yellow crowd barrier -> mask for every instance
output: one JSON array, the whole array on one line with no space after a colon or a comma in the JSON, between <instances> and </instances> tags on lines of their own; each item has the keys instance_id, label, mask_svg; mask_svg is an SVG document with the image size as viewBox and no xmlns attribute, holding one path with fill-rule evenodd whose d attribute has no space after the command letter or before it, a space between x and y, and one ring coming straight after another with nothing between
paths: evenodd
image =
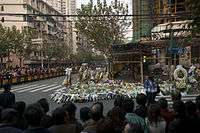
<instances>
[{"instance_id":1,"label":"yellow crowd barrier","mask_svg":"<svg viewBox=\"0 0 200 133\"><path fill-rule=\"evenodd\" d=\"M29 82L33 81L46 79L51 78L53 78L58 76L62 76L66 73L62 72L50 72L52 73L38 74L30 75L32 74L24 75L20 76L22 77L17 77L15 76L10 79L4 79L2 76L0 79L0 86L2 86L4 84L8 83L15 84L19 84L25 82Z\"/></svg>"}]
</instances>

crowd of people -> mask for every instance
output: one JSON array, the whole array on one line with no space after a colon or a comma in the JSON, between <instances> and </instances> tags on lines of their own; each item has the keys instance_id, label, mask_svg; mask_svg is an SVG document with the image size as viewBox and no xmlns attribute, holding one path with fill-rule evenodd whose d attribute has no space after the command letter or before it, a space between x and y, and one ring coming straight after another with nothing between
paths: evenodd
<instances>
[{"instance_id":1,"label":"crowd of people","mask_svg":"<svg viewBox=\"0 0 200 133\"><path fill-rule=\"evenodd\" d=\"M10 80L13 78L11 77L16 77L18 82L20 82L21 77L24 77L26 80L28 77L29 76L39 75L43 75L45 74L59 72L64 71L64 68L60 67L50 68L32 67L24 67L14 66L16 67L11 67L8 69L4 69L0 70L0 77L1 83L3 79L6 80Z\"/></svg>"},{"instance_id":2,"label":"crowd of people","mask_svg":"<svg viewBox=\"0 0 200 133\"><path fill-rule=\"evenodd\" d=\"M76 105L72 102L68 102L55 109L52 113L49 113L49 104L47 99L43 98L38 100L37 102L27 106L24 101L15 102L15 95L10 91L11 87L8 83L3 86L5 91L0 94L0 133L178 133L199 132L200 126L200 95L196 97L196 102L188 101L185 104L181 99L181 94L177 92L172 93L172 99L173 103L171 109L168 105L168 101L164 98L159 99L158 101L152 102L148 105L147 102L147 96L144 94L138 94L136 98L136 105L133 99L127 98L122 96L118 96L115 98L113 108L106 113L104 111L104 106L102 102L96 102L90 107L84 107L80 109L80 118L77 118L76 113L77 109Z\"/></svg>"},{"instance_id":3,"label":"crowd of people","mask_svg":"<svg viewBox=\"0 0 200 133\"><path fill-rule=\"evenodd\" d=\"M59 70L63 70L64 68L57 67L53 68L49 68L33 67L24 67L14 66L16 67L11 67L8 69L4 69L3 71L3 68L0 72L1 75L5 75L7 74L11 75L15 77L25 75L31 74L29 75L36 74L40 74L50 72L54 72Z\"/></svg>"}]
</instances>

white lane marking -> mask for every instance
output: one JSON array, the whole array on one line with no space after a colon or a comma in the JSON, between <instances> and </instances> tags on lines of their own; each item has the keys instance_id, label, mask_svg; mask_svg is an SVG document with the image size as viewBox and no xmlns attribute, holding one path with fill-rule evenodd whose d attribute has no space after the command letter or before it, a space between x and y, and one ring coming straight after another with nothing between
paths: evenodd
<instances>
[{"instance_id":1,"label":"white lane marking","mask_svg":"<svg viewBox=\"0 0 200 133\"><path fill-rule=\"evenodd\" d=\"M63 86L61 85L48 89L42 91L42 92L46 92L59 88Z\"/></svg>"},{"instance_id":2,"label":"white lane marking","mask_svg":"<svg viewBox=\"0 0 200 133\"><path fill-rule=\"evenodd\" d=\"M37 84L33 85L31 85L23 87L19 87L15 89L11 89L12 92L20 90L24 90L24 89L37 86Z\"/></svg>"},{"instance_id":3,"label":"white lane marking","mask_svg":"<svg viewBox=\"0 0 200 133\"><path fill-rule=\"evenodd\" d=\"M21 84L23 85L19 85L12 87L12 89L16 89L20 87L26 87L32 84Z\"/></svg>"},{"instance_id":4,"label":"white lane marking","mask_svg":"<svg viewBox=\"0 0 200 133\"><path fill-rule=\"evenodd\" d=\"M67 87L63 87L59 89L57 90L60 90L67 89L65 88ZM57 91L56 89L55 93Z\"/></svg>"},{"instance_id":5,"label":"white lane marking","mask_svg":"<svg viewBox=\"0 0 200 133\"><path fill-rule=\"evenodd\" d=\"M61 89L66 89L66 87L63 87L59 89L63 90Z\"/></svg>"},{"instance_id":6,"label":"white lane marking","mask_svg":"<svg viewBox=\"0 0 200 133\"><path fill-rule=\"evenodd\" d=\"M19 91L18 90L19 93L32 90L35 89L46 86L47 85L38 85L35 87L31 88Z\"/></svg>"},{"instance_id":7,"label":"white lane marking","mask_svg":"<svg viewBox=\"0 0 200 133\"><path fill-rule=\"evenodd\" d=\"M50 87L56 86L58 84L54 84L52 85L51 85L40 88L30 91L31 92L35 92L41 90L43 90Z\"/></svg>"}]
</instances>

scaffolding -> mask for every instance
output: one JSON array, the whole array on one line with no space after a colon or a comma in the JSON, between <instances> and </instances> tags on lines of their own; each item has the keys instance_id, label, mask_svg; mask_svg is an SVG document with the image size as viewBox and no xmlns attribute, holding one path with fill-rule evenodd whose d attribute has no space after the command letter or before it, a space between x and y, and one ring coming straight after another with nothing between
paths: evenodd
<instances>
[{"instance_id":1,"label":"scaffolding","mask_svg":"<svg viewBox=\"0 0 200 133\"><path fill-rule=\"evenodd\" d=\"M188 36L192 36L191 31L191 27L188 26L193 22L189 18L191 14L189 12L185 3L186 0L131 0L133 1L132 6L133 10L133 14L135 14L132 19L133 19L133 37L131 42L134 43L144 43L151 44L155 51L161 51L165 53L166 55L165 56L171 57L171 60L179 60L183 54L178 52L176 52L181 50L179 49L183 49L187 47L187 46L191 46L191 48L190 58L198 58L200 57L197 51L199 50L200 46L194 45L195 44L199 43L199 39L198 41L194 41L194 38L192 44L188 41L186 41ZM154 31L155 29L156 33L154 35ZM175 49L176 51L171 51ZM169 62L171 62L171 61L167 59ZM156 53L157 56L157 52Z\"/></svg>"},{"instance_id":2,"label":"scaffolding","mask_svg":"<svg viewBox=\"0 0 200 133\"><path fill-rule=\"evenodd\" d=\"M159 24L169 22L173 22L185 19L183 14L183 16L182 16L170 18L159 19L159 16L162 16L164 14L171 14L173 17L173 15L182 14L186 13L187 11L185 3L185 0L155 0L154 3L154 13L157 18L157 20L160 20L156 22L158 23L156 24Z\"/></svg>"},{"instance_id":3,"label":"scaffolding","mask_svg":"<svg viewBox=\"0 0 200 133\"><path fill-rule=\"evenodd\" d=\"M133 4L131 5L133 5L132 9L133 7L133 14L135 14L137 15L133 17L133 37L132 42L134 43L139 42L142 37L149 37L151 32L150 32L153 25L152 21L151 20L152 18L149 19L143 18L140 17L139 14L144 14L150 16L152 16L152 0L133 0Z\"/></svg>"},{"instance_id":4,"label":"scaffolding","mask_svg":"<svg viewBox=\"0 0 200 133\"><path fill-rule=\"evenodd\" d=\"M178 16L175 15L179 14L183 14L187 11L184 2L186 1L184 0L131 0L133 1L132 6L133 10L133 14L135 14L135 16L133 18L133 37L132 42L135 43L140 41L145 38L149 38L151 35L151 29L156 25L169 22L173 22L183 20L185 20L184 15L180 15ZM171 16L169 17L163 17L167 14L171 14ZM142 17L138 15L142 15L141 14L146 16L147 17ZM172 16L177 16L176 17L174 17Z\"/></svg>"}]
</instances>

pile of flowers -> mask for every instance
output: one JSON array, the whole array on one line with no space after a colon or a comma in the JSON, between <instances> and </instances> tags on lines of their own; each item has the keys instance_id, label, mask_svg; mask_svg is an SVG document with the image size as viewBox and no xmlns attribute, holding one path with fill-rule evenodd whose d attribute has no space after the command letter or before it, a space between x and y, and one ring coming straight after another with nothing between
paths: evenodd
<instances>
[{"instance_id":1,"label":"pile of flowers","mask_svg":"<svg viewBox=\"0 0 200 133\"><path fill-rule=\"evenodd\" d=\"M159 84L159 85L161 92L162 95L169 95L174 88L174 84L168 81L165 81Z\"/></svg>"},{"instance_id":2,"label":"pile of flowers","mask_svg":"<svg viewBox=\"0 0 200 133\"><path fill-rule=\"evenodd\" d=\"M180 93L185 93L191 95L191 94L195 94L199 93L199 91L198 86L195 86L199 84L190 84L186 82L182 81L173 81L175 82L169 81L163 81L163 82L159 84L161 92L161 95L170 95L172 91L176 91L175 90L182 92Z\"/></svg>"},{"instance_id":3,"label":"pile of flowers","mask_svg":"<svg viewBox=\"0 0 200 133\"><path fill-rule=\"evenodd\" d=\"M59 103L63 103L68 101L79 102L86 102L102 100L107 100L115 98L115 97L120 95L121 96L132 98L135 98L138 93L144 93L143 90L144 92L143 84L137 83L126 83L119 81L109 80L107 81L102 83L98 83L96 84L92 82L86 83L82 83L78 82L73 84L68 88L60 90L55 91L52 95L51 93L51 99L56 102Z\"/></svg>"}]
</instances>

